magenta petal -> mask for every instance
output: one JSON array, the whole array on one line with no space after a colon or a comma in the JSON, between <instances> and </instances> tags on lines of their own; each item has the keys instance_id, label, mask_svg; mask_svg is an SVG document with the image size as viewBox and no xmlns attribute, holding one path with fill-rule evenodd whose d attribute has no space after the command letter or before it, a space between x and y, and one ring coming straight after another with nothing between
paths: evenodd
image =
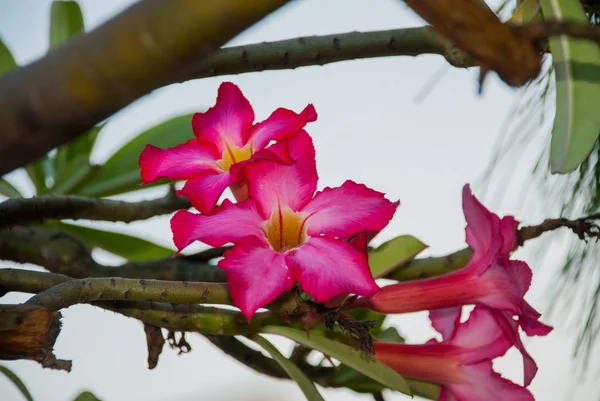
<instances>
[{"instance_id":1,"label":"magenta petal","mask_svg":"<svg viewBox=\"0 0 600 401\"><path fill-rule=\"evenodd\" d=\"M273 211L280 207L288 207L295 211L297 211L311 199L316 189L318 178L316 173L316 169L311 171L304 169L298 162L290 165L283 165L279 163L268 160L260 160L248 164L245 168L244 174L247 180L249 196L256 200L257 204L262 212L265 219L268 219Z\"/></svg>"},{"instance_id":2,"label":"magenta petal","mask_svg":"<svg viewBox=\"0 0 600 401\"><path fill-rule=\"evenodd\" d=\"M196 113L192 119L192 128L197 138L202 138L211 143L216 147L221 155L225 147L225 142L242 148L245 144L245 139L254 121L254 112L250 104L237 86L230 82L224 82L219 86L217 100L215 105L204 113Z\"/></svg>"},{"instance_id":3,"label":"magenta petal","mask_svg":"<svg viewBox=\"0 0 600 401\"><path fill-rule=\"evenodd\" d=\"M316 121L317 114L313 105L309 104L299 115L295 112L284 108L280 108L276 110L264 121L255 125L252 130L248 140L252 145L254 151L265 148L271 141L280 141L286 139L302 130L308 122Z\"/></svg>"},{"instance_id":4,"label":"magenta petal","mask_svg":"<svg viewBox=\"0 0 600 401\"><path fill-rule=\"evenodd\" d=\"M201 215L182 210L177 212L171 219L171 227L173 234L173 241L179 252L195 240L201 241L213 247L221 246L231 242L236 243L249 236L265 237L261 225L263 220L257 210L254 201L251 199L234 205L227 201L211 215Z\"/></svg>"},{"instance_id":5,"label":"magenta petal","mask_svg":"<svg viewBox=\"0 0 600 401\"><path fill-rule=\"evenodd\" d=\"M480 270L484 270L491 261L498 253L502 247L503 241L500 231L500 220L498 216L488 211L475 197L471 192L469 185L465 185L463 189L463 211L467 222L466 233L466 242L474 251L469 264L471 269Z\"/></svg>"},{"instance_id":6,"label":"magenta petal","mask_svg":"<svg viewBox=\"0 0 600 401\"><path fill-rule=\"evenodd\" d=\"M291 289L295 283L291 273L286 266L284 255L269 248L264 241L256 237L249 237L224 254L224 259L218 262L218 266L226 272L232 299L235 305L239 308L249 321L256 310L275 300L280 294Z\"/></svg>"},{"instance_id":7,"label":"magenta petal","mask_svg":"<svg viewBox=\"0 0 600 401\"><path fill-rule=\"evenodd\" d=\"M299 247L289 251L286 257L286 262L301 285L303 290L320 302L325 302L339 294L350 293L366 296L370 296L378 292L379 288L372 276L365 255L357 250L349 244L343 241L321 237L319 238L310 238Z\"/></svg>"},{"instance_id":8,"label":"magenta petal","mask_svg":"<svg viewBox=\"0 0 600 401\"><path fill-rule=\"evenodd\" d=\"M212 212L217 202L225 189L230 185L241 182L242 178L237 175L228 172L213 171L209 171L202 173L193 175L186 183L182 189L176 193L189 199L194 207L203 214L208 214Z\"/></svg>"},{"instance_id":9,"label":"magenta petal","mask_svg":"<svg viewBox=\"0 0 600 401\"><path fill-rule=\"evenodd\" d=\"M500 227L501 233L503 240L503 245L501 251L501 255L504 257L508 257L509 255L517 245L517 231L519 223L513 216L504 216L500 222Z\"/></svg>"},{"instance_id":10,"label":"magenta petal","mask_svg":"<svg viewBox=\"0 0 600 401\"><path fill-rule=\"evenodd\" d=\"M430 310L429 317L433 328L441 334L444 340L448 339L454 335L456 329L460 323L462 307L460 306Z\"/></svg>"},{"instance_id":11,"label":"magenta petal","mask_svg":"<svg viewBox=\"0 0 600 401\"><path fill-rule=\"evenodd\" d=\"M534 360L526 350L521 340L518 329L519 325L517 321L513 320L510 315L505 312L499 311L492 311L493 314L499 326L503 331L508 340L519 350L523 357L524 373L524 385L529 386L537 372L538 368Z\"/></svg>"},{"instance_id":12,"label":"magenta petal","mask_svg":"<svg viewBox=\"0 0 600 401\"><path fill-rule=\"evenodd\" d=\"M141 178L145 184L153 182L163 178L167 178L171 180L181 180L188 179L192 174L215 169L216 158L213 151L203 146L196 139L192 139L185 143L168 149L161 149L151 145L147 145L140 155L139 163L141 170Z\"/></svg>"},{"instance_id":13,"label":"magenta petal","mask_svg":"<svg viewBox=\"0 0 600 401\"><path fill-rule=\"evenodd\" d=\"M471 313L468 320L457 327L453 336L450 340L452 344L463 348L461 359L464 364L471 364L479 362L486 359L492 359L504 355L509 348L513 345L505 335L503 330L500 326L492 310L486 307L477 306Z\"/></svg>"},{"instance_id":14,"label":"magenta petal","mask_svg":"<svg viewBox=\"0 0 600 401\"><path fill-rule=\"evenodd\" d=\"M301 211L309 215L307 222L307 234L313 236L323 234L329 237L347 238L363 230L372 231L378 231L384 228L394 215L399 202L391 202L385 198L384 194L368 188L364 185L348 180L339 187L333 188L326 188L317 194Z\"/></svg>"},{"instance_id":15,"label":"magenta petal","mask_svg":"<svg viewBox=\"0 0 600 401\"><path fill-rule=\"evenodd\" d=\"M468 382L463 384L450 384L448 387L457 401L484 401L499 400L522 401L534 401L534 397L529 390L510 381L504 378L493 370L491 361L487 360L476 364L462 367L464 375L468 378Z\"/></svg>"}]
</instances>

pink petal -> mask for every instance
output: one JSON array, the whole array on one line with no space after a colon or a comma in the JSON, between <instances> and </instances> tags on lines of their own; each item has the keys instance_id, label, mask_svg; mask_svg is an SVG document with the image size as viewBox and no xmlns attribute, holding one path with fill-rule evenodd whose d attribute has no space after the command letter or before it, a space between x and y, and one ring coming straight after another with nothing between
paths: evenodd
<instances>
[{"instance_id":1,"label":"pink petal","mask_svg":"<svg viewBox=\"0 0 600 401\"><path fill-rule=\"evenodd\" d=\"M219 87L217 100L215 105L204 113L197 113L193 116L192 123L193 131L197 138L202 138L211 143L218 149L219 154L222 154L226 143L240 147L244 147L246 138L254 120L254 112L250 104L237 86L230 82L224 82Z\"/></svg>"},{"instance_id":2,"label":"pink petal","mask_svg":"<svg viewBox=\"0 0 600 401\"><path fill-rule=\"evenodd\" d=\"M224 254L224 258L218 262L218 266L226 272L232 299L235 305L239 308L249 321L256 310L275 300L280 294L291 289L295 283L291 273L286 266L284 254L276 252L269 248L264 241L256 237L249 237Z\"/></svg>"},{"instance_id":3,"label":"pink petal","mask_svg":"<svg viewBox=\"0 0 600 401\"><path fill-rule=\"evenodd\" d=\"M517 242L517 228L520 223L512 216L504 216L500 222L500 228L503 239L503 245L501 251L501 256L508 257L511 252L515 249Z\"/></svg>"},{"instance_id":4,"label":"pink petal","mask_svg":"<svg viewBox=\"0 0 600 401\"><path fill-rule=\"evenodd\" d=\"M141 178L145 184L153 182L163 178L167 178L171 180L184 180L189 178L192 174L208 170L212 170L216 168L215 163L218 158L210 147L203 146L197 139L192 139L185 143L168 149L161 149L151 145L147 145L140 155L139 163L141 170Z\"/></svg>"},{"instance_id":5,"label":"pink petal","mask_svg":"<svg viewBox=\"0 0 600 401\"><path fill-rule=\"evenodd\" d=\"M296 212L311 199L316 189L318 178L316 170L303 168L302 163L295 163L291 165L283 165L279 163L267 160L261 160L247 164L244 173L248 182L248 188L249 196L255 199L265 219L269 218L272 212L279 207L288 207Z\"/></svg>"},{"instance_id":6,"label":"pink petal","mask_svg":"<svg viewBox=\"0 0 600 401\"><path fill-rule=\"evenodd\" d=\"M366 256L368 260L368 248L369 234L367 231L363 231L348 239L347 242L360 252Z\"/></svg>"},{"instance_id":7,"label":"pink petal","mask_svg":"<svg viewBox=\"0 0 600 401\"><path fill-rule=\"evenodd\" d=\"M452 338L460 322L462 310L461 306L430 310L429 317L431 321L433 328L441 334L444 340Z\"/></svg>"},{"instance_id":8,"label":"pink petal","mask_svg":"<svg viewBox=\"0 0 600 401\"><path fill-rule=\"evenodd\" d=\"M307 233L311 236L317 236L321 234L332 237L348 238L362 230L377 231L385 227L393 216L400 202L391 202L385 198L384 194L368 188L364 185L348 180L339 187L335 188L326 188L315 196L301 211L309 215L307 222Z\"/></svg>"},{"instance_id":9,"label":"pink petal","mask_svg":"<svg viewBox=\"0 0 600 401\"><path fill-rule=\"evenodd\" d=\"M313 105L309 104L299 115L295 112L284 108L280 108L276 110L264 121L255 125L250 133L249 141L252 145L252 149L256 151L264 148L272 141L280 141L286 139L302 130L308 122L314 122L317 118L317 114Z\"/></svg>"},{"instance_id":10,"label":"pink petal","mask_svg":"<svg viewBox=\"0 0 600 401\"><path fill-rule=\"evenodd\" d=\"M534 401L534 397L527 389L501 377L498 373L494 372L492 366L492 362L488 360L476 364L463 367L463 374L468 378L468 382L463 384L451 384L447 387L452 393L457 401L484 401L499 400L522 401Z\"/></svg>"},{"instance_id":11,"label":"pink petal","mask_svg":"<svg viewBox=\"0 0 600 401\"><path fill-rule=\"evenodd\" d=\"M366 296L374 295L379 289L372 276L365 255L354 248L348 243L323 237L310 238L300 246L288 252L286 256L286 262L301 285L303 290L320 302L325 302L339 294L350 293Z\"/></svg>"},{"instance_id":12,"label":"pink petal","mask_svg":"<svg viewBox=\"0 0 600 401\"><path fill-rule=\"evenodd\" d=\"M229 242L237 243L249 236L265 237L261 225L263 220L257 210L254 201L251 199L234 205L227 200L211 215L201 215L182 210L177 212L171 219L171 227L173 234L173 241L179 252L195 240L201 241L213 247L222 246Z\"/></svg>"},{"instance_id":13,"label":"pink petal","mask_svg":"<svg viewBox=\"0 0 600 401\"><path fill-rule=\"evenodd\" d=\"M463 189L463 211L467 222L466 233L466 242L474 251L469 264L471 269L484 270L491 261L498 253L502 246L503 241L499 229L500 225L500 221L498 216L490 212L475 198L470 189L469 185L465 185Z\"/></svg>"},{"instance_id":14,"label":"pink petal","mask_svg":"<svg viewBox=\"0 0 600 401\"><path fill-rule=\"evenodd\" d=\"M499 311L492 311L493 314L497 322L503 331L508 340L520 351L523 357L524 371L524 385L528 387L531 383L537 372L538 368L534 360L526 350L521 340L518 329L519 326L517 321L513 320L510 315L505 312Z\"/></svg>"},{"instance_id":15,"label":"pink petal","mask_svg":"<svg viewBox=\"0 0 600 401\"><path fill-rule=\"evenodd\" d=\"M521 327L525 333L529 336L545 336L550 333L553 329L552 327L543 323L539 321L540 313L538 312L525 301L523 301L523 315L519 317L518 322Z\"/></svg>"},{"instance_id":16,"label":"pink petal","mask_svg":"<svg viewBox=\"0 0 600 401\"><path fill-rule=\"evenodd\" d=\"M211 171L207 171L192 176L181 190L176 193L189 199L194 207L203 214L209 214L213 211L216 204L225 189L230 185L241 182L243 178L229 172Z\"/></svg>"},{"instance_id":17,"label":"pink petal","mask_svg":"<svg viewBox=\"0 0 600 401\"><path fill-rule=\"evenodd\" d=\"M504 332L498 323L492 311L486 307L477 306L471 313L468 320L457 327L453 337L449 339L450 343L461 348L462 352L461 359L464 364L471 364L501 356L513 345L504 334Z\"/></svg>"},{"instance_id":18,"label":"pink petal","mask_svg":"<svg viewBox=\"0 0 600 401\"><path fill-rule=\"evenodd\" d=\"M438 401L457 401L457 400L453 393L446 386L442 386L441 389L439 399Z\"/></svg>"}]
</instances>

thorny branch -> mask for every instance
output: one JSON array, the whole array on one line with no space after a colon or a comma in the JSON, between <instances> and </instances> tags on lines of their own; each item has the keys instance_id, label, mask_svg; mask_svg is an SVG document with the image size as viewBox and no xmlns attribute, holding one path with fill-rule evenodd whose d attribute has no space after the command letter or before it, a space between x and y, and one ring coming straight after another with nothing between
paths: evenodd
<instances>
[{"instance_id":1,"label":"thorny branch","mask_svg":"<svg viewBox=\"0 0 600 401\"><path fill-rule=\"evenodd\" d=\"M52 195L30 198L12 198L0 203L0 230L15 226L28 224L50 219L54 220L67 219L79 219L96 220L127 223L138 220L144 220L159 215L172 213L177 210L192 207L187 199L177 196L171 189L167 195L159 199L136 202L127 202L114 200L91 198L73 195L51 196Z\"/></svg>"}]
</instances>

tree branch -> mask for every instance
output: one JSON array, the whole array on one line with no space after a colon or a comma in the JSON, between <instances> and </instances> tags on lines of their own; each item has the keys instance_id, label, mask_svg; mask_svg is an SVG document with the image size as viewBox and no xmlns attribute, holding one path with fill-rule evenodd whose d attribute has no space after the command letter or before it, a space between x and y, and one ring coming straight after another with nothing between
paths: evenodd
<instances>
[{"instance_id":1,"label":"tree branch","mask_svg":"<svg viewBox=\"0 0 600 401\"><path fill-rule=\"evenodd\" d=\"M532 226L524 226L518 230L517 241L518 246L522 246L525 241L537 238L544 233L564 227L568 228L579 237L579 239L587 241L590 238L600 239L600 226L593 221L600 220L600 213L596 213L588 216L573 220L561 218L557 219L546 219L541 224Z\"/></svg>"},{"instance_id":2,"label":"tree branch","mask_svg":"<svg viewBox=\"0 0 600 401\"><path fill-rule=\"evenodd\" d=\"M223 48L199 64L184 80L270 70L293 69L304 66L321 65L348 60L395 56L415 56L423 54L435 54L444 55L448 54L448 42L433 33L429 27L420 27L378 31L342 33L331 35L303 37L280 41Z\"/></svg>"},{"instance_id":3,"label":"tree branch","mask_svg":"<svg viewBox=\"0 0 600 401\"><path fill-rule=\"evenodd\" d=\"M157 215L169 214L177 210L191 207L190 202L185 198L177 196L172 190L167 195L159 199L136 202L128 202L113 200L82 197L74 195L52 196L51 195L31 198L12 198L0 203L0 230L43 220L79 219L96 220L128 223L138 220L144 220Z\"/></svg>"},{"instance_id":4,"label":"tree branch","mask_svg":"<svg viewBox=\"0 0 600 401\"><path fill-rule=\"evenodd\" d=\"M9 231L0 231L0 259L9 260L21 263L32 263L43 267L54 273L64 274L70 277L78 278L95 277L112 277L139 278L178 281L226 282L226 277L224 271L205 262L222 254L226 248L216 248L188 256L180 255L174 258L159 259L146 262L128 263L118 266L102 265L93 260L90 251L79 241L58 229L39 227L15 227Z\"/></svg>"},{"instance_id":5,"label":"tree branch","mask_svg":"<svg viewBox=\"0 0 600 401\"><path fill-rule=\"evenodd\" d=\"M52 287L28 300L26 304L41 305L52 311L62 309L78 303L88 303L93 301L112 300L150 301L180 303L205 303L227 305L232 305L227 285L219 283L182 282L136 279L113 278L94 278L70 280Z\"/></svg>"},{"instance_id":6,"label":"tree branch","mask_svg":"<svg viewBox=\"0 0 600 401\"><path fill-rule=\"evenodd\" d=\"M45 57L27 66L8 73L0 79L0 176L37 158L54 148L82 134L99 122L152 90L176 81L189 74L190 69L239 33L268 14L285 4L287 0L202 0L146 0L136 4L91 32L77 37L52 51Z\"/></svg>"}]
</instances>

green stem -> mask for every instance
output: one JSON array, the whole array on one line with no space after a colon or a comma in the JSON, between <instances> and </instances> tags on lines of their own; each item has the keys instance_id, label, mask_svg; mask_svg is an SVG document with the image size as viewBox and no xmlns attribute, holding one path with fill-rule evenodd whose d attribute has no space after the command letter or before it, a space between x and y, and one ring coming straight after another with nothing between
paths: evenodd
<instances>
[{"instance_id":1,"label":"green stem","mask_svg":"<svg viewBox=\"0 0 600 401\"><path fill-rule=\"evenodd\" d=\"M468 247L450 254L438 257L418 258L408 262L398 268L385 277L386 278L399 281L405 281L433 277L454 271L466 266L472 254L472 250Z\"/></svg>"}]
</instances>

